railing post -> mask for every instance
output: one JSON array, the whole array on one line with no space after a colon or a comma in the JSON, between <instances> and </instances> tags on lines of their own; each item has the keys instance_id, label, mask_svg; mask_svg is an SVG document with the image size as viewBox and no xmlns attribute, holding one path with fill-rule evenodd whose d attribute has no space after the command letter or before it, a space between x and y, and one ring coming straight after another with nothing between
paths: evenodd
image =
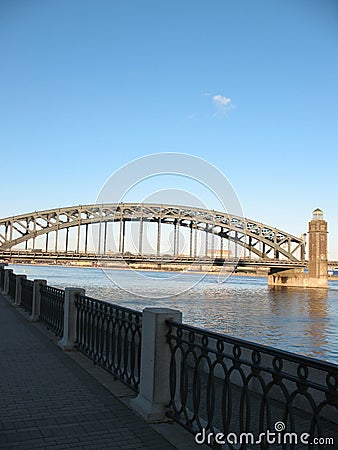
<instances>
[{"instance_id":1,"label":"railing post","mask_svg":"<svg viewBox=\"0 0 338 450\"><path fill-rule=\"evenodd\" d=\"M66 351L74 350L76 339L76 328L77 314L75 302L77 295L85 296L85 290L80 288L65 288L64 314L64 330L62 339L58 343L59 347Z\"/></svg>"},{"instance_id":2,"label":"railing post","mask_svg":"<svg viewBox=\"0 0 338 450\"><path fill-rule=\"evenodd\" d=\"M38 279L34 280L33 292L32 311L30 318L30 321L38 321L39 319L40 313L41 293L41 285L46 285L48 281L41 279Z\"/></svg>"},{"instance_id":3,"label":"railing post","mask_svg":"<svg viewBox=\"0 0 338 450\"><path fill-rule=\"evenodd\" d=\"M22 280L27 278L26 275L17 275L16 278L16 289L14 305L15 306L17 307L21 305L22 286Z\"/></svg>"},{"instance_id":4,"label":"railing post","mask_svg":"<svg viewBox=\"0 0 338 450\"><path fill-rule=\"evenodd\" d=\"M8 269L6 270L5 270L4 287L3 293L4 295L8 295L9 291L9 277L10 273L13 273L13 269Z\"/></svg>"},{"instance_id":5,"label":"railing post","mask_svg":"<svg viewBox=\"0 0 338 450\"><path fill-rule=\"evenodd\" d=\"M171 355L170 348L167 342L166 335L169 330L165 320L171 320L181 323L182 319L182 314L180 311L166 308L147 308L143 309L142 324L141 372L141 377L138 396L129 403L132 409L143 417L145 421L149 423L156 422L162 422L166 420L166 413L170 400L170 365Z\"/></svg>"}]
</instances>

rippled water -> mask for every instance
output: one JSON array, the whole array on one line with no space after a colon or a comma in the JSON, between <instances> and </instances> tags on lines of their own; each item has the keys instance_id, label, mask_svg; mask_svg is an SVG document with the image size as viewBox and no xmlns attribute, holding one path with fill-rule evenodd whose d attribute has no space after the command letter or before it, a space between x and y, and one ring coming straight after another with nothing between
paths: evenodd
<instances>
[{"instance_id":1,"label":"rippled water","mask_svg":"<svg viewBox=\"0 0 338 450\"><path fill-rule=\"evenodd\" d=\"M30 279L39 278L46 279L50 285L61 287L85 287L87 295L139 310L149 306L169 307L182 310L184 322L192 325L201 327L290 351L330 361L338 364L338 281L331 281L329 290L318 289L268 288L266 278L246 277L231 277L225 282L220 283L218 275L209 274L204 277L192 273L176 275L164 272L142 272L142 276L132 271L110 269L65 267L13 265L14 273L25 273ZM119 286L127 287L132 292L127 292ZM116 283L110 280L112 276Z\"/></svg>"}]
</instances>

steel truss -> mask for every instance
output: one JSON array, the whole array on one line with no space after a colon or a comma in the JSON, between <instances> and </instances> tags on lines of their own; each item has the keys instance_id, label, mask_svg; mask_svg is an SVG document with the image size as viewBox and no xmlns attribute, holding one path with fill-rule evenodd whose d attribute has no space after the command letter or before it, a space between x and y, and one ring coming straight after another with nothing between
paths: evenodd
<instances>
[{"instance_id":1,"label":"steel truss","mask_svg":"<svg viewBox=\"0 0 338 450\"><path fill-rule=\"evenodd\" d=\"M45 235L48 247L48 234L55 232L55 244L57 248L59 230L77 227L77 252L80 252L80 227L85 226L85 253L87 253L88 225L99 224L101 234L101 226L111 222L120 222L120 233L119 252L124 253L125 223L129 221L140 221L140 249L142 254L142 245L143 223L148 222L154 222L158 223L157 240L157 253L160 254L161 224L172 224L176 230L174 236L178 236L177 230L180 226L190 228L190 252L192 257L193 230L202 231L213 237L218 236L231 242L246 249L262 259L280 259L292 261L303 261L305 257L305 242L303 238L294 236L289 233L253 220L218 211L183 206L159 204L121 203L117 204L100 204L75 206L34 212L0 219L0 251L7 251L20 244L32 240L35 249L35 240L38 236ZM67 252L68 232L67 230L66 247ZM179 246L175 237L175 247Z\"/></svg>"}]
</instances>

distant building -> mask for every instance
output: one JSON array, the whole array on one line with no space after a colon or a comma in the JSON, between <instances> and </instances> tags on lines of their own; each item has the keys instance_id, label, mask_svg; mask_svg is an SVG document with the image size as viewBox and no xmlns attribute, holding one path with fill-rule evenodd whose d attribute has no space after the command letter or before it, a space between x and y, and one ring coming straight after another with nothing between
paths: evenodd
<instances>
[{"instance_id":1,"label":"distant building","mask_svg":"<svg viewBox=\"0 0 338 450\"><path fill-rule=\"evenodd\" d=\"M209 249L207 252L207 256L211 258L222 258L226 259L228 258L232 258L233 256L230 250L222 249L224 250L216 249Z\"/></svg>"}]
</instances>

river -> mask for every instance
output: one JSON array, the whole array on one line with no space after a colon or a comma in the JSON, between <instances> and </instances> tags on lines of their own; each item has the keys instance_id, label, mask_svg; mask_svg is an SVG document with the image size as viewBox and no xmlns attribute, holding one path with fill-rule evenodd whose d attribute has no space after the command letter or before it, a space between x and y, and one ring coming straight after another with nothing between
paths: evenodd
<instances>
[{"instance_id":1,"label":"river","mask_svg":"<svg viewBox=\"0 0 338 450\"><path fill-rule=\"evenodd\" d=\"M58 287L83 287L87 295L138 310L149 306L168 307L181 310L185 323L282 349L332 362L338 364L338 281L330 281L328 290L321 289L269 288L265 277L231 276L226 281L217 274L202 275L197 273L177 273L107 269L28 265L9 265L18 274L26 274L29 279L46 279L50 285Z\"/></svg>"}]
</instances>

